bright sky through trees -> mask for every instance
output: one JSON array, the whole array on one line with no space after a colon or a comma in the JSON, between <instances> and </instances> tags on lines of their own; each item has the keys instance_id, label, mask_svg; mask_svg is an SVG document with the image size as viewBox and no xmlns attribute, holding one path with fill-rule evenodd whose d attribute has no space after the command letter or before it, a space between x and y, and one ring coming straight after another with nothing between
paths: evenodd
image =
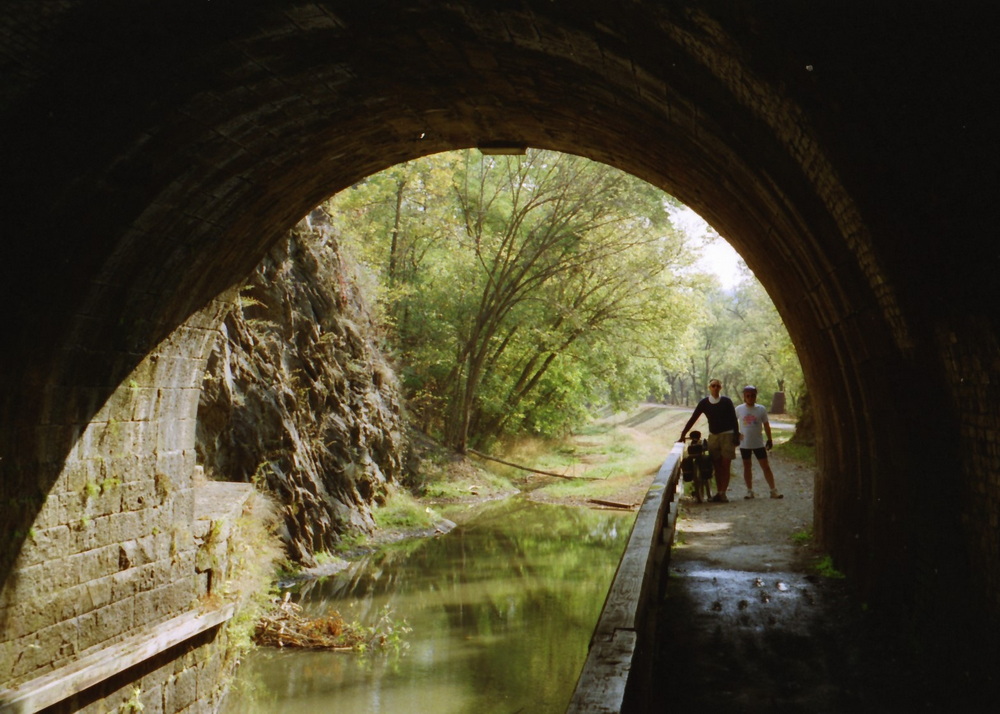
<instances>
[{"instance_id":1,"label":"bright sky through trees","mask_svg":"<svg viewBox=\"0 0 1000 714\"><path fill-rule=\"evenodd\" d=\"M699 252L701 257L698 263L699 267L718 276L722 287L727 290L733 288L740 280L740 266L742 260L738 253L705 222L698 214L687 206L671 211L671 221L689 236L705 241Z\"/></svg>"},{"instance_id":2,"label":"bright sky through trees","mask_svg":"<svg viewBox=\"0 0 1000 714\"><path fill-rule=\"evenodd\" d=\"M330 200L327 210L336 231L364 263L375 284L385 319L385 334L400 365L410 407L426 431L459 450L488 447L497 440L525 434L553 437L586 422L600 406L621 410L650 395L683 403L713 376L728 384L754 383L797 394L802 382L793 347L773 306L734 250L696 212L637 178L578 156L533 150L522 157L492 157L472 151L446 152L381 171Z\"/></svg>"}]
</instances>

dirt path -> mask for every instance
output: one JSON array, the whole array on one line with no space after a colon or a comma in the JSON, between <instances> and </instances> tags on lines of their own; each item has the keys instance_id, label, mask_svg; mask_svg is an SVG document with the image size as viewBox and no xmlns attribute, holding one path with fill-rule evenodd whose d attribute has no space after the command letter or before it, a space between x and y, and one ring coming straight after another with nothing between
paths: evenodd
<instances>
[{"instance_id":1,"label":"dirt path","mask_svg":"<svg viewBox=\"0 0 1000 714\"><path fill-rule=\"evenodd\" d=\"M948 683L919 674L907 656L891 649L890 638L852 597L848 580L820 574L816 566L822 554L812 543L814 469L784 458L779 448L771 452L770 461L782 499L770 499L755 459L753 474L757 498L745 501L741 462L738 457L732 468L728 503L696 503L692 497L681 498L676 544L671 553L670 578L657 626L656 679L668 696L648 703L648 711L712 712L833 714L861 712L974 711Z\"/></svg>"},{"instance_id":2,"label":"dirt path","mask_svg":"<svg viewBox=\"0 0 1000 714\"><path fill-rule=\"evenodd\" d=\"M716 567L781 570L790 568L805 570L816 555L803 540L812 529L814 469L781 457L780 448L770 454L770 462L782 499L771 499L758 464L754 460L752 473L757 499L743 500L746 490L742 474L742 463L738 457L732 464L729 490L730 504L699 504L689 496L682 497L675 552L679 557L704 560ZM691 413L691 408L646 404L630 414L608 417L603 421L614 423L619 431L631 435L634 446L647 455L649 463L655 464L645 478L622 484L622 492L611 499L626 503L640 502L658 468L675 442ZM777 445L790 438L794 426L778 422L780 417L773 417ZM707 433L707 426L702 418L693 427Z\"/></svg>"},{"instance_id":3,"label":"dirt path","mask_svg":"<svg viewBox=\"0 0 1000 714\"><path fill-rule=\"evenodd\" d=\"M682 497L675 550L675 560L701 560L715 567L754 570L805 570L815 555L806 542L813 524L813 469L772 454L769 459L778 489L783 495L783 499L771 499L755 459L753 465L753 479L757 498L744 500L746 490L742 475L742 463L736 459L728 492L731 502L698 504L692 497Z\"/></svg>"}]
</instances>

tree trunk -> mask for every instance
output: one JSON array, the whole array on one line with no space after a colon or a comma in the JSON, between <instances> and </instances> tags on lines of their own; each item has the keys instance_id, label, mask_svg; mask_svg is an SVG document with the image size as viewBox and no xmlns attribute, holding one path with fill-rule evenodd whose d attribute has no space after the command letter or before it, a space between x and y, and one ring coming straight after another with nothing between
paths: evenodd
<instances>
[{"instance_id":1,"label":"tree trunk","mask_svg":"<svg viewBox=\"0 0 1000 714\"><path fill-rule=\"evenodd\" d=\"M388 280L390 287L395 283L398 260L398 242L400 228L402 217L402 206L406 179L400 179L397 188L394 222L393 228L391 234L391 241L388 270Z\"/></svg>"},{"instance_id":2,"label":"tree trunk","mask_svg":"<svg viewBox=\"0 0 1000 714\"><path fill-rule=\"evenodd\" d=\"M809 393L804 391L798 401L799 411L796 429L791 441L795 443L807 446L811 446L815 445L816 438L815 423Z\"/></svg>"}]
</instances>

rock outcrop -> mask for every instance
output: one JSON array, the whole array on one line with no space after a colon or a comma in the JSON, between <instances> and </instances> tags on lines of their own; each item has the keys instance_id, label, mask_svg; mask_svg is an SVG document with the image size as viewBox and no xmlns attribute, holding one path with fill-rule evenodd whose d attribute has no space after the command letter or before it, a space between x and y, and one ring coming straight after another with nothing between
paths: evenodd
<instances>
[{"instance_id":1,"label":"rock outcrop","mask_svg":"<svg viewBox=\"0 0 1000 714\"><path fill-rule=\"evenodd\" d=\"M402 479L406 447L402 402L395 374L377 347L375 325L355 279L355 273L324 226L304 221L274 248L234 297L234 308L222 327L223 334L210 360L201 397L197 430L199 459L212 479L255 482L281 502L290 558L314 566L314 553L330 549L346 531L373 531L372 505L382 500L390 483Z\"/></svg>"}]
</instances>

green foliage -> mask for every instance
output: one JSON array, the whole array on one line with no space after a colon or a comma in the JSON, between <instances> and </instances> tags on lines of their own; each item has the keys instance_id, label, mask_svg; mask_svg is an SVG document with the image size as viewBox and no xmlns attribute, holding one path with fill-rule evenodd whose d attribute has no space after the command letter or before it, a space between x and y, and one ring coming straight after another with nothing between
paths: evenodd
<instances>
[{"instance_id":1,"label":"green foliage","mask_svg":"<svg viewBox=\"0 0 1000 714\"><path fill-rule=\"evenodd\" d=\"M610 464L605 464L589 470L586 478L566 480L558 480L543 487L538 490L555 499L575 499L608 498L612 495L620 492L621 484L609 480L608 476L619 476L623 473L620 468Z\"/></svg>"},{"instance_id":2,"label":"green foliage","mask_svg":"<svg viewBox=\"0 0 1000 714\"><path fill-rule=\"evenodd\" d=\"M353 550L365 544L368 539L364 533L353 531L340 534L339 539L335 547L336 553L345 553Z\"/></svg>"},{"instance_id":3,"label":"green foliage","mask_svg":"<svg viewBox=\"0 0 1000 714\"><path fill-rule=\"evenodd\" d=\"M156 493L162 502L168 500L173 492L173 485L169 476L161 471L157 471L154 476Z\"/></svg>"},{"instance_id":4,"label":"green foliage","mask_svg":"<svg viewBox=\"0 0 1000 714\"><path fill-rule=\"evenodd\" d=\"M723 382L723 392L739 402L741 387L746 384L755 384L759 391L758 403L768 406L769 396L776 391L784 391L792 407L804 390L804 379L794 346L775 307L759 282L748 270L734 290L726 291L710 280L704 282L700 288L704 303L703 312L694 319L697 338L689 344L685 370L670 375L676 390L696 398L703 396L709 379L716 378Z\"/></svg>"},{"instance_id":5,"label":"green foliage","mask_svg":"<svg viewBox=\"0 0 1000 714\"><path fill-rule=\"evenodd\" d=\"M233 618L225 626L227 637L226 660L232 663L238 662L243 653L253 646L252 639L259 620L268 609L276 593L275 579L279 573L279 565L282 560L282 545L275 531L281 526L278 507L265 496L255 492L245 511L237 520L227 544L227 566L221 595L239 598L239 606ZM221 524L217 522L212 525L212 539L221 537Z\"/></svg>"},{"instance_id":6,"label":"green foliage","mask_svg":"<svg viewBox=\"0 0 1000 714\"><path fill-rule=\"evenodd\" d=\"M709 377L719 377L730 395L746 383L758 384L765 407L772 390L784 390L793 406L805 384L793 345L764 289L748 271L735 290L723 291L715 280L695 272L692 239L671 227L670 212L678 201L630 175L575 156L535 150L522 157L496 157L463 151L443 153L390 168L339 194L325 206L341 245L355 254L369 271L391 350L396 355L409 404L419 428L456 448L486 448L512 435L562 436L587 420L597 406L621 410L648 396L672 393L681 400L702 396Z\"/></svg>"},{"instance_id":7,"label":"green foliage","mask_svg":"<svg viewBox=\"0 0 1000 714\"><path fill-rule=\"evenodd\" d=\"M255 289L252 283L241 287L236 296L236 306L242 311L254 307L262 307L266 309L267 305L247 294Z\"/></svg>"},{"instance_id":8,"label":"green foliage","mask_svg":"<svg viewBox=\"0 0 1000 714\"><path fill-rule=\"evenodd\" d=\"M774 450L776 454L780 454L781 456L811 467L815 467L815 447L803 445L793 441L787 441L783 443L776 443Z\"/></svg>"},{"instance_id":9,"label":"green foliage","mask_svg":"<svg viewBox=\"0 0 1000 714\"><path fill-rule=\"evenodd\" d=\"M791 538L796 545L807 545L812 541L814 533L811 527L808 529L794 533Z\"/></svg>"},{"instance_id":10,"label":"green foliage","mask_svg":"<svg viewBox=\"0 0 1000 714\"><path fill-rule=\"evenodd\" d=\"M122 703L119 708L119 712L138 712L144 710L144 705L141 700L142 689L138 687L133 687L129 699Z\"/></svg>"},{"instance_id":11,"label":"green foliage","mask_svg":"<svg viewBox=\"0 0 1000 714\"><path fill-rule=\"evenodd\" d=\"M487 497L491 494L511 494L515 489L510 480L500 475L487 471L479 472L474 480L445 478L429 480L424 484L421 496L428 499L451 501L461 500L473 496Z\"/></svg>"},{"instance_id":12,"label":"green foliage","mask_svg":"<svg viewBox=\"0 0 1000 714\"><path fill-rule=\"evenodd\" d=\"M585 426L575 433L559 440L530 439L507 445L506 450L512 460L527 467L562 475L568 478L546 478L544 485L536 485L534 490L541 495L557 500L582 501L593 498L609 498L629 490L632 485L641 482L658 469L662 461L663 453L651 454L637 443L634 429L609 419ZM636 490L636 498L643 492L645 488Z\"/></svg>"},{"instance_id":13,"label":"green foliage","mask_svg":"<svg viewBox=\"0 0 1000 714\"><path fill-rule=\"evenodd\" d=\"M338 558L336 555L332 554L327 551L320 551L313 554L316 561L320 565L336 561Z\"/></svg>"},{"instance_id":14,"label":"green foliage","mask_svg":"<svg viewBox=\"0 0 1000 714\"><path fill-rule=\"evenodd\" d=\"M440 517L428 507L424 506L403 489L391 493L385 503L380 506L373 508L373 516L378 527L382 529L420 529L431 528L436 523L440 521Z\"/></svg>"},{"instance_id":15,"label":"green foliage","mask_svg":"<svg viewBox=\"0 0 1000 714\"><path fill-rule=\"evenodd\" d=\"M352 623L346 626L347 632L351 634L355 651L364 653L371 649L398 652L409 644L404 641L404 636L412 631L406 621L393 619L392 606L384 605L379 611L375 621L370 625L364 625L357 623Z\"/></svg>"},{"instance_id":16,"label":"green foliage","mask_svg":"<svg viewBox=\"0 0 1000 714\"><path fill-rule=\"evenodd\" d=\"M441 154L390 169L335 197L326 207L347 243L377 276L380 303L403 367L403 384L421 427L463 450L466 444L481 446L509 434L560 435L584 421L595 404L628 405L663 387L660 362L678 357L678 336L688 330L682 315L690 311L690 288L678 275L693 261L682 236L670 226L668 208L672 199L632 176L578 157L532 150L524 157L489 157L467 151Z\"/></svg>"},{"instance_id":17,"label":"green foliage","mask_svg":"<svg viewBox=\"0 0 1000 714\"><path fill-rule=\"evenodd\" d=\"M841 579L846 578L844 574L834 567L833 562L831 557L827 555L821 558L815 565L815 569L820 576L836 579Z\"/></svg>"},{"instance_id":18,"label":"green foliage","mask_svg":"<svg viewBox=\"0 0 1000 714\"><path fill-rule=\"evenodd\" d=\"M269 477L273 476L274 472L273 468L269 460L264 460L259 463L254 472L250 480L257 490L262 491L266 490Z\"/></svg>"}]
</instances>

